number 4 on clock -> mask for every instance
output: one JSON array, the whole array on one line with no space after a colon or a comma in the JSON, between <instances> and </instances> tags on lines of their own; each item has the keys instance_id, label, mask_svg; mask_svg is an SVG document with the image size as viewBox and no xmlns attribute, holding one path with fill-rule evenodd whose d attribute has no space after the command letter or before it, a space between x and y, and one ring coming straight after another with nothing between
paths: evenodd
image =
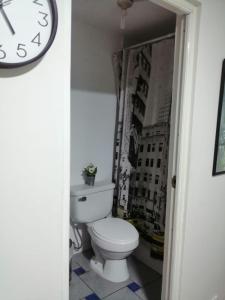
<instances>
[{"instance_id":1,"label":"number 4 on clock","mask_svg":"<svg viewBox=\"0 0 225 300\"><path fill-rule=\"evenodd\" d=\"M32 40L31 42L38 45L39 47L41 44L40 35L40 31Z\"/></svg>"}]
</instances>

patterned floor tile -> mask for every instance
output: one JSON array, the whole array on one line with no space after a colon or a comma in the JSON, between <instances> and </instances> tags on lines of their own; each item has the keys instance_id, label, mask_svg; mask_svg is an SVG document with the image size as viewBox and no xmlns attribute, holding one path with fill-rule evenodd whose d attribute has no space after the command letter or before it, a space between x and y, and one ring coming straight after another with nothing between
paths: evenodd
<instances>
[{"instance_id":1,"label":"patterned floor tile","mask_svg":"<svg viewBox=\"0 0 225 300\"><path fill-rule=\"evenodd\" d=\"M74 259L74 255L73 258L71 260L71 264L72 270L73 270L80 267L80 266Z\"/></svg>"},{"instance_id":2,"label":"patterned floor tile","mask_svg":"<svg viewBox=\"0 0 225 300\"><path fill-rule=\"evenodd\" d=\"M75 254L73 257L73 263L75 263L81 266L87 271L91 270L90 269L90 260L93 255L94 255L92 250L89 250L78 254Z\"/></svg>"},{"instance_id":3,"label":"patterned floor tile","mask_svg":"<svg viewBox=\"0 0 225 300\"><path fill-rule=\"evenodd\" d=\"M127 288L124 288L120 290L105 298L103 299L106 300L136 300L140 299L136 294L126 287Z\"/></svg>"},{"instance_id":4,"label":"patterned floor tile","mask_svg":"<svg viewBox=\"0 0 225 300\"><path fill-rule=\"evenodd\" d=\"M79 267L73 270L73 271L77 276L81 276L82 275L86 272L82 267Z\"/></svg>"},{"instance_id":5,"label":"patterned floor tile","mask_svg":"<svg viewBox=\"0 0 225 300\"><path fill-rule=\"evenodd\" d=\"M135 293L142 299L145 300L161 300L161 287L162 283L161 279L159 279L142 288Z\"/></svg>"},{"instance_id":6,"label":"patterned floor tile","mask_svg":"<svg viewBox=\"0 0 225 300\"><path fill-rule=\"evenodd\" d=\"M85 298L85 300L101 300L97 295L93 293L93 294L90 295Z\"/></svg>"},{"instance_id":7,"label":"patterned floor tile","mask_svg":"<svg viewBox=\"0 0 225 300\"><path fill-rule=\"evenodd\" d=\"M159 274L136 259L135 257L131 256L128 259L128 267L130 274L130 279L135 282L142 286L146 285L146 284L151 282L157 279L158 278L160 278L160 274Z\"/></svg>"},{"instance_id":8,"label":"patterned floor tile","mask_svg":"<svg viewBox=\"0 0 225 300\"><path fill-rule=\"evenodd\" d=\"M69 300L78 300L82 298L84 298L89 295L93 293L80 279L76 274L73 274L71 284L70 282Z\"/></svg>"},{"instance_id":9,"label":"patterned floor tile","mask_svg":"<svg viewBox=\"0 0 225 300\"><path fill-rule=\"evenodd\" d=\"M86 274L80 276L83 281L101 298L105 297L117 291L122 288L127 286L127 285L132 282L130 280L120 283L114 283L109 281L102 278L93 271L92 271L85 273Z\"/></svg>"},{"instance_id":10,"label":"patterned floor tile","mask_svg":"<svg viewBox=\"0 0 225 300\"><path fill-rule=\"evenodd\" d=\"M86 252L74 255L72 260L73 278L70 287L70 300L78 300L83 299L94 300L99 298L90 298L93 297L97 297L112 300L138 299L138 297L144 300L159 300L161 292L161 276L156 272L145 265L132 256L128 258L128 267L130 274L130 279L125 282L119 283L112 283L102 278L90 269L90 259L93 255L93 251L86 251Z\"/></svg>"},{"instance_id":11,"label":"patterned floor tile","mask_svg":"<svg viewBox=\"0 0 225 300\"><path fill-rule=\"evenodd\" d=\"M134 282L130 283L127 287L133 292L136 292L137 291L141 288L136 282Z\"/></svg>"}]
</instances>

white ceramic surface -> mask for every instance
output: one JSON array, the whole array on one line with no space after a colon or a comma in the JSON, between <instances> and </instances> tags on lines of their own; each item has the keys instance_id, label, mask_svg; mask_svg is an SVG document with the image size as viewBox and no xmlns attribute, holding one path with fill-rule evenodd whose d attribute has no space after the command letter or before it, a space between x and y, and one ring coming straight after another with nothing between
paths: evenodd
<instances>
[{"instance_id":1,"label":"white ceramic surface","mask_svg":"<svg viewBox=\"0 0 225 300\"><path fill-rule=\"evenodd\" d=\"M88 231L92 239L98 247L110 251L121 252L125 252L134 250L138 246L139 240L139 235L137 231L133 225L124 220L117 218L107 218L95 222L88 227Z\"/></svg>"},{"instance_id":2,"label":"white ceramic surface","mask_svg":"<svg viewBox=\"0 0 225 300\"><path fill-rule=\"evenodd\" d=\"M129 277L129 272L127 266L127 258L139 244L139 234L133 225L122 219L109 217L112 208L114 184L107 182L100 182L93 186L81 185L71 187L71 218L74 223L86 223L92 241L92 245L95 255L90 261L90 265L93 270L103 278L113 282L121 282L126 281Z\"/></svg>"},{"instance_id":3,"label":"white ceramic surface","mask_svg":"<svg viewBox=\"0 0 225 300\"><path fill-rule=\"evenodd\" d=\"M96 221L102 219L110 214L112 207L113 202L113 198L114 184L107 182L96 182L95 186L89 186L85 184L71 187L70 206L70 210L71 218L74 223L87 223Z\"/></svg>"}]
</instances>

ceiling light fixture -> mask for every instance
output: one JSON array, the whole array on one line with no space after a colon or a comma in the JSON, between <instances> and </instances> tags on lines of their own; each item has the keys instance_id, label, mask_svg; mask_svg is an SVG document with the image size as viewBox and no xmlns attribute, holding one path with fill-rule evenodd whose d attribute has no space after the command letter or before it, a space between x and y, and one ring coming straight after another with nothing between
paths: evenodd
<instances>
[{"instance_id":1,"label":"ceiling light fixture","mask_svg":"<svg viewBox=\"0 0 225 300\"><path fill-rule=\"evenodd\" d=\"M121 30L125 30L126 24L127 9L131 7L133 5L134 1L135 0L117 0L117 3L120 8L121 8L122 12L121 18L120 27Z\"/></svg>"}]
</instances>

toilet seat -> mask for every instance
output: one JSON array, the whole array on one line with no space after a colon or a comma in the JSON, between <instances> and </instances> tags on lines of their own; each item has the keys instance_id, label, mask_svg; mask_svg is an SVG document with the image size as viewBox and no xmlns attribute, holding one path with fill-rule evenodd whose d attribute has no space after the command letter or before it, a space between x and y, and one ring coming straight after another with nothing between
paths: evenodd
<instances>
[{"instance_id":1,"label":"toilet seat","mask_svg":"<svg viewBox=\"0 0 225 300\"><path fill-rule=\"evenodd\" d=\"M139 239L139 235L136 229L133 225L126 221L118 218L104 218L106 219L99 220L89 225L89 229L88 230L91 236L93 241L101 248L109 251L120 252L133 251L138 245Z\"/></svg>"}]
</instances>

